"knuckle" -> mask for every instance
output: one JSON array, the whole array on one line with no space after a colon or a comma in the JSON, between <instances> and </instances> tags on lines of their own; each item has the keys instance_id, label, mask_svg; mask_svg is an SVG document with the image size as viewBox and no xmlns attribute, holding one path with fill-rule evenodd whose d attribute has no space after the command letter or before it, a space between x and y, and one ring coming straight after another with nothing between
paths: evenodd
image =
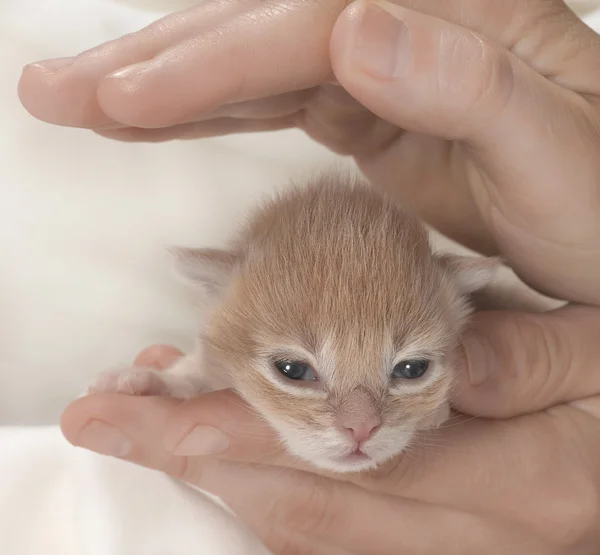
<instances>
[{"instance_id":1,"label":"knuckle","mask_svg":"<svg viewBox=\"0 0 600 555\"><path fill-rule=\"evenodd\" d=\"M515 398L515 403L527 397L529 406L547 405L556 395L566 374L563 369L568 367L573 356L571 346L551 319L538 314L516 313L510 315L503 321L502 334L498 339L502 344L501 351L506 354L508 364L503 364L504 385L511 389L518 386L522 393Z\"/></svg>"},{"instance_id":2,"label":"knuckle","mask_svg":"<svg viewBox=\"0 0 600 555\"><path fill-rule=\"evenodd\" d=\"M510 50L519 58L530 61L538 72L548 79L573 89L573 83L564 68L579 65L581 56L587 51L592 52L597 51L598 42L595 33L586 33L580 19L568 8L567 3L554 0L540 0L532 5L528 13L522 17ZM560 55L547 56L549 50L560 53Z\"/></svg>"},{"instance_id":3,"label":"knuckle","mask_svg":"<svg viewBox=\"0 0 600 555\"><path fill-rule=\"evenodd\" d=\"M324 479L312 479L296 489L297 494L293 496L282 496L271 508L273 518L283 522L297 533L302 534L314 534L316 530L322 533L326 533L333 528L337 518L334 503L335 490L331 482Z\"/></svg>"},{"instance_id":4,"label":"knuckle","mask_svg":"<svg viewBox=\"0 0 600 555\"><path fill-rule=\"evenodd\" d=\"M312 95L302 111L300 120L298 124L310 136L327 145L338 154L355 154L361 150L361 145L367 140L371 139L378 120L375 116L341 87L325 85L318 88Z\"/></svg>"},{"instance_id":5,"label":"knuckle","mask_svg":"<svg viewBox=\"0 0 600 555\"><path fill-rule=\"evenodd\" d=\"M336 85L325 85L318 88L313 94L300 112L296 122L297 126L304 130L309 136L322 143L338 154L344 155L363 156L382 151L398 137L401 132L396 126L380 119L361 104L344 89Z\"/></svg>"},{"instance_id":6,"label":"knuckle","mask_svg":"<svg viewBox=\"0 0 600 555\"><path fill-rule=\"evenodd\" d=\"M514 328L513 333L515 338L519 338L521 344L522 362L527 367L534 365L538 366L542 369L548 369L548 363L552 362L552 357L556 348L554 344L554 338L548 336L549 330L541 326L537 319L529 317L529 315L521 315L514 320Z\"/></svg>"},{"instance_id":7,"label":"knuckle","mask_svg":"<svg viewBox=\"0 0 600 555\"><path fill-rule=\"evenodd\" d=\"M509 53L491 44L472 32L453 29L442 31L439 47L439 63L437 75L438 92L442 98L446 97L458 108L457 113L463 114L474 109L478 110L481 115L479 126L500 114L510 100L515 84L514 66Z\"/></svg>"},{"instance_id":8,"label":"knuckle","mask_svg":"<svg viewBox=\"0 0 600 555\"><path fill-rule=\"evenodd\" d=\"M553 398L558 390L562 385L560 381L567 373L563 370L570 367L573 355L570 345L558 328L546 317L543 322L537 317L529 315L523 315L519 320L519 331L523 352L523 368L533 370L532 390L531 394L535 395L538 400L548 400Z\"/></svg>"},{"instance_id":9,"label":"knuckle","mask_svg":"<svg viewBox=\"0 0 600 555\"><path fill-rule=\"evenodd\" d=\"M306 531L317 529L322 533L327 533L333 529L337 520L337 512L333 506L333 502L335 489L329 481L325 480L321 480L311 491L310 499L311 513L308 524L310 525Z\"/></svg>"}]
</instances>

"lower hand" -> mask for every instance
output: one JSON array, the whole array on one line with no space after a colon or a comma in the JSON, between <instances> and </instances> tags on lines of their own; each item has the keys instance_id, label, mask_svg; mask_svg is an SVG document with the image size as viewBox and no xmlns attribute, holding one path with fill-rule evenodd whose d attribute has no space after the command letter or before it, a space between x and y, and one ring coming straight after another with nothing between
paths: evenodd
<instances>
[{"instance_id":1,"label":"lower hand","mask_svg":"<svg viewBox=\"0 0 600 555\"><path fill-rule=\"evenodd\" d=\"M465 355L455 404L465 411L486 416L514 416L511 420L476 419L460 416L426 437L404 456L373 474L336 477L312 474L302 463L288 456L271 430L231 391L217 392L183 404L166 398L95 395L75 401L65 412L61 423L66 437L76 445L161 470L220 496L279 555L429 555L434 553L461 554L591 555L596 553L600 535L600 374L597 370L599 357L600 308L569 307L545 314L498 312L478 313L473 332L465 338ZM180 353L166 346L144 351L136 362L141 365L168 366Z\"/></svg>"}]
</instances>

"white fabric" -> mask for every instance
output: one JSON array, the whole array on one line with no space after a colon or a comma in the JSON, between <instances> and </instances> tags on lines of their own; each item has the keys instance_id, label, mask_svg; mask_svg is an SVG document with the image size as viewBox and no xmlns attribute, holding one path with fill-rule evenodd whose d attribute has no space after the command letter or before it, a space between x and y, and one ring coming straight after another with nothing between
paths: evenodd
<instances>
[{"instance_id":1,"label":"white fabric","mask_svg":"<svg viewBox=\"0 0 600 555\"><path fill-rule=\"evenodd\" d=\"M217 244L224 239L257 196L319 166L330 164L335 158L296 132L157 145L123 145L102 139L89 132L54 127L37 122L22 110L14 92L22 64L39 59L72 54L137 28L157 17L174 0L0 0L0 353L0 507L0 553L17 555L262 555L267 553L252 535L225 510L199 492L176 483L158 473L73 448L64 441L56 425L61 409L81 391L98 370L128 361L139 349L154 342L170 342L186 348L194 331L193 318L187 297L167 273L162 256L163 245L173 243ZM600 28L599 9L588 20ZM18 427L25 424L45 427Z\"/></svg>"},{"instance_id":2,"label":"white fabric","mask_svg":"<svg viewBox=\"0 0 600 555\"><path fill-rule=\"evenodd\" d=\"M106 458L68 446L56 426L23 428L9 427L0 430L1 457L0 466L0 552L9 555L268 555L269 551L226 509L198 491L158 473L119 460Z\"/></svg>"}]
</instances>

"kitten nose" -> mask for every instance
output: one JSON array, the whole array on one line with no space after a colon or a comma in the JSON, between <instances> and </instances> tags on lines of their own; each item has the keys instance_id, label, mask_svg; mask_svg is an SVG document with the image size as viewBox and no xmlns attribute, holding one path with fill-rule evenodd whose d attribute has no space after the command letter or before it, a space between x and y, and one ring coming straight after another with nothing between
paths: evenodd
<instances>
[{"instance_id":1,"label":"kitten nose","mask_svg":"<svg viewBox=\"0 0 600 555\"><path fill-rule=\"evenodd\" d=\"M363 443L366 441L379 429L381 422L379 418L373 417L360 422L343 424L344 429L352 438L357 444Z\"/></svg>"}]
</instances>

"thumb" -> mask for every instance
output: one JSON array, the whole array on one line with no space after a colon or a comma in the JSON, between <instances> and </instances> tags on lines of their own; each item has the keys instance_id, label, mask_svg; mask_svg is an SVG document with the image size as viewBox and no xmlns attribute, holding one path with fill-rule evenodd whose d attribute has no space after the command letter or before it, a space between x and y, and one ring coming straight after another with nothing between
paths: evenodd
<instances>
[{"instance_id":1,"label":"thumb","mask_svg":"<svg viewBox=\"0 0 600 555\"><path fill-rule=\"evenodd\" d=\"M457 387L457 395L454 404L459 411L483 417L505 418L546 409L558 404L579 400L600 394L600 309L580 306L570 306L542 314L511 311L478 312L463 340L464 362Z\"/></svg>"},{"instance_id":2,"label":"thumb","mask_svg":"<svg viewBox=\"0 0 600 555\"><path fill-rule=\"evenodd\" d=\"M502 46L458 25L382 0L360 0L350 4L336 21L330 42L331 62L336 79L356 99L379 117L409 131L468 144L479 168L467 167L472 196L503 254L523 280L550 296L591 304L597 303L599 271L596 261L581 256L581 252L597 253L598 213L597 164L580 162L597 160L597 111L583 97L543 76ZM531 265L531 249L535 247L538 264Z\"/></svg>"},{"instance_id":3,"label":"thumb","mask_svg":"<svg viewBox=\"0 0 600 555\"><path fill-rule=\"evenodd\" d=\"M498 158L516 157L511 166L525 165L538 152L536 144L542 143L542 159L548 159L548 117L554 113L553 125L566 130L574 118L557 117L555 112L562 107L568 114L581 105L575 101L576 95L547 79L499 44L456 24L382 0L362 0L350 4L338 19L333 29L330 47L332 68L339 83L360 102L380 117L408 130L451 140L463 140L476 147L486 163L499 170L503 167ZM564 144L557 142L554 148L564 148Z\"/></svg>"}]
</instances>

